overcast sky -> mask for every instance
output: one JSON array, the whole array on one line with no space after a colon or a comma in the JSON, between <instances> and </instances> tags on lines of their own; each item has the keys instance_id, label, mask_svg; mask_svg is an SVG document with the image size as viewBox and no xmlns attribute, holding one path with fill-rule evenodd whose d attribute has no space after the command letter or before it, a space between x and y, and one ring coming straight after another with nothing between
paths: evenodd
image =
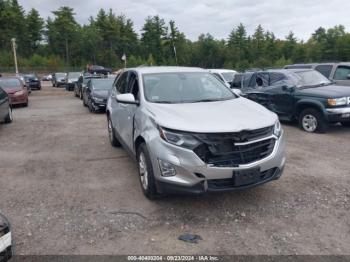
<instances>
[{"instance_id":1,"label":"overcast sky","mask_svg":"<svg viewBox=\"0 0 350 262\"><path fill-rule=\"evenodd\" d=\"M261 24L264 28L273 32L279 38L283 38L292 30L299 39L307 40L312 33L320 26L328 28L340 24L344 25L346 29L350 29L350 21L349 17L350 5L350 0L172 0L67 0L19 0L20 4L27 10L31 8L37 9L44 18L52 15L51 11L55 10L64 5L74 8L77 21L82 24L87 23L89 16L95 16L100 8L108 9L112 8L116 14L123 14L134 21L136 32L140 33L145 18L149 15L159 15L167 21L174 19L179 29L190 39L195 40L202 33L210 33L216 38L227 38L233 27L242 22L247 28L248 33L252 33L257 25Z\"/></svg>"}]
</instances>

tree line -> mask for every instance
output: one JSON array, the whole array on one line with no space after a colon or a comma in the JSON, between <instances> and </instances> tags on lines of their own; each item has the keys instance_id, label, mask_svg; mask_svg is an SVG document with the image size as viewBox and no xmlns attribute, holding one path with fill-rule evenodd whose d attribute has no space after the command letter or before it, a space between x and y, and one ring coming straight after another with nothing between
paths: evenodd
<instances>
[{"instance_id":1,"label":"tree line","mask_svg":"<svg viewBox=\"0 0 350 262\"><path fill-rule=\"evenodd\" d=\"M35 8L25 12L17 0L0 0L0 67L13 67L13 58L11 50L11 38L16 38L19 66L23 68L47 68L51 70L55 70L66 67L84 67L89 63L102 65L114 68L119 68L123 67L122 55L126 54L128 67L143 65L167 65L196 66L206 68L227 68L239 70L256 67L262 68L271 67L279 67L292 63L332 61L350 61L350 35L341 24L328 29L320 27L313 33L307 41L298 40L292 31L283 39L279 39L271 32L258 25L252 35L248 34L245 26L241 24L234 26L227 39L216 39L209 33L200 35L196 41L191 41L177 27L175 21L166 21L157 15L147 17L140 33L136 33L133 22L124 15L117 15L111 10L100 9L95 17L91 16L87 24L81 25L75 19L76 12L66 5L53 12L50 18L43 19Z\"/></svg>"}]
</instances>

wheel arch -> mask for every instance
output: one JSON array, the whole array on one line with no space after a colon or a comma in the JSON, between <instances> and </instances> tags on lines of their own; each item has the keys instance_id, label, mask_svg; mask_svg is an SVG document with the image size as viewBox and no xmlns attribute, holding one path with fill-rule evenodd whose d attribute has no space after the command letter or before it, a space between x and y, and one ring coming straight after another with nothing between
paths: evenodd
<instances>
[{"instance_id":1,"label":"wheel arch","mask_svg":"<svg viewBox=\"0 0 350 262\"><path fill-rule=\"evenodd\" d=\"M321 102L310 100L301 100L303 101L299 101L296 105L296 117L299 118L299 116L303 110L308 109L306 108L311 108L317 110L324 116L325 116L324 107Z\"/></svg>"}]
</instances>

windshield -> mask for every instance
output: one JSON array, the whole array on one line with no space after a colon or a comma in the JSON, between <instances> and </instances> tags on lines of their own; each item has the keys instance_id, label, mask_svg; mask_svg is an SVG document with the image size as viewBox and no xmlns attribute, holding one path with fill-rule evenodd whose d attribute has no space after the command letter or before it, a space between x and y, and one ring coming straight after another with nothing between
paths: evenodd
<instances>
[{"instance_id":1,"label":"windshield","mask_svg":"<svg viewBox=\"0 0 350 262\"><path fill-rule=\"evenodd\" d=\"M37 78L37 76L33 74L27 74L29 75L25 75L24 78L26 79Z\"/></svg>"},{"instance_id":2,"label":"windshield","mask_svg":"<svg viewBox=\"0 0 350 262\"><path fill-rule=\"evenodd\" d=\"M4 89L16 88L21 87L21 85L20 80L16 79L0 79L0 86Z\"/></svg>"},{"instance_id":3,"label":"windshield","mask_svg":"<svg viewBox=\"0 0 350 262\"><path fill-rule=\"evenodd\" d=\"M66 74L64 73L56 73L55 76L58 77L65 77Z\"/></svg>"},{"instance_id":4,"label":"windshield","mask_svg":"<svg viewBox=\"0 0 350 262\"><path fill-rule=\"evenodd\" d=\"M232 82L234 78L234 75L236 75L232 72L226 72L222 73L222 74L224 78L227 82Z\"/></svg>"},{"instance_id":5,"label":"windshield","mask_svg":"<svg viewBox=\"0 0 350 262\"><path fill-rule=\"evenodd\" d=\"M78 78L82 75L81 74L80 72L70 72L72 73L68 73L68 78Z\"/></svg>"},{"instance_id":6,"label":"windshield","mask_svg":"<svg viewBox=\"0 0 350 262\"><path fill-rule=\"evenodd\" d=\"M92 83L93 89L98 90L109 90L111 89L113 85L114 79L99 79L97 80L92 80Z\"/></svg>"},{"instance_id":7,"label":"windshield","mask_svg":"<svg viewBox=\"0 0 350 262\"><path fill-rule=\"evenodd\" d=\"M196 73L170 73L148 74L143 75L143 81L145 97L147 101L157 103L183 103L206 102L232 99L236 97L223 83L210 73L202 72Z\"/></svg>"},{"instance_id":8,"label":"windshield","mask_svg":"<svg viewBox=\"0 0 350 262\"><path fill-rule=\"evenodd\" d=\"M327 85L331 84L331 82L324 76L320 73L316 71L312 70L308 71L296 71L293 75L292 77L297 87L307 87Z\"/></svg>"}]
</instances>

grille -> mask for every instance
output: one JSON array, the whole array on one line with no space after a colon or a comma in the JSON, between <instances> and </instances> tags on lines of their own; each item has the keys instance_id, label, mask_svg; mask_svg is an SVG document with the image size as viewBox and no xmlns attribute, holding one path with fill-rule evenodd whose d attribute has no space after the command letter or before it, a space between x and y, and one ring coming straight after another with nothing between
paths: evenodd
<instances>
[{"instance_id":1,"label":"grille","mask_svg":"<svg viewBox=\"0 0 350 262\"><path fill-rule=\"evenodd\" d=\"M207 141L193 150L205 163L218 167L233 167L244 164L248 164L262 159L270 155L274 148L276 141L274 138L272 138L244 145L236 145L235 140L226 138L224 135L223 138L212 141Z\"/></svg>"},{"instance_id":2,"label":"grille","mask_svg":"<svg viewBox=\"0 0 350 262\"><path fill-rule=\"evenodd\" d=\"M226 179L215 179L207 180L208 184L208 188L213 189L224 189L233 188L236 186L233 178L230 178ZM272 168L274 169L271 169L261 172L260 177L252 184L254 184L270 179L276 172L277 168ZM246 184L244 185L240 185L243 186L247 186L250 184Z\"/></svg>"}]
</instances>

